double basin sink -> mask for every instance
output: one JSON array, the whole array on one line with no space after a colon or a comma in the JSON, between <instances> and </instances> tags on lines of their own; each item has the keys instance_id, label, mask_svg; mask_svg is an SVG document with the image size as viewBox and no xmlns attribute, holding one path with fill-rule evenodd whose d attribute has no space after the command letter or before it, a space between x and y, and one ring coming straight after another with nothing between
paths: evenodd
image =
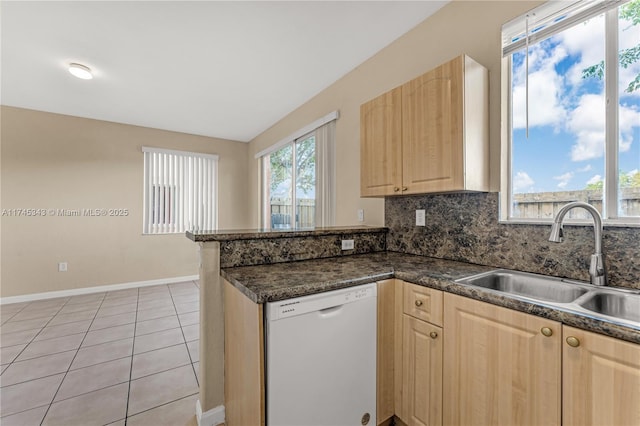
<instances>
[{"instance_id":1,"label":"double basin sink","mask_svg":"<svg viewBox=\"0 0 640 426\"><path fill-rule=\"evenodd\" d=\"M548 305L568 311L585 314L592 317L620 323L640 329L640 291L608 287L595 286L587 283L565 279L508 270L500 269L456 280L457 283L475 286L510 296L517 299L522 299Z\"/></svg>"}]
</instances>

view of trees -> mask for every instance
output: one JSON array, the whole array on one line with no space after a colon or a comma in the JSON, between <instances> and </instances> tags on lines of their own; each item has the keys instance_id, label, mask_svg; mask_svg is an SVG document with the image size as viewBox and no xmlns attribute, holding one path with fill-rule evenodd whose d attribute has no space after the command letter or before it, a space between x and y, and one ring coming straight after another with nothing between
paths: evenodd
<instances>
[{"instance_id":1,"label":"view of trees","mask_svg":"<svg viewBox=\"0 0 640 426\"><path fill-rule=\"evenodd\" d=\"M634 27L640 24L640 0L633 0L619 8L619 18L630 21ZM620 50L619 55L619 63L622 68L626 68L640 60L640 41L633 47ZM640 171L636 170L633 172L626 172L620 171L619 178L619 185L621 188L640 187ZM605 64L602 60L600 63L585 68L582 72L582 78L593 78L604 79ZM628 83L625 92L630 93L640 89L640 73L638 73L633 80ZM585 189L592 190L603 190L603 181L601 180L596 182L588 184Z\"/></svg>"},{"instance_id":2,"label":"view of trees","mask_svg":"<svg viewBox=\"0 0 640 426\"><path fill-rule=\"evenodd\" d=\"M312 136L295 144L296 155L295 166L296 181L294 186L292 183L293 161L293 145L289 145L275 152L270 155L271 175L271 181L270 190L273 197L292 198L293 194L292 191L295 186L297 194L300 198L300 191L307 197L315 197L315 164L316 160L315 149L315 137Z\"/></svg>"},{"instance_id":3,"label":"view of trees","mask_svg":"<svg viewBox=\"0 0 640 426\"><path fill-rule=\"evenodd\" d=\"M619 177L619 184L620 188L640 188L640 173L630 173L620 172ZM603 190L603 180L598 181L593 183L588 184L585 189L590 190Z\"/></svg>"},{"instance_id":4,"label":"view of trees","mask_svg":"<svg viewBox=\"0 0 640 426\"><path fill-rule=\"evenodd\" d=\"M633 26L640 24L640 0L634 0L620 7L619 12L619 18L631 21ZM639 60L640 60L640 41L637 45L631 48L623 49L619 52L619 56L620 66L625 69ZM594 78L603 79L605 65L603 60L597 64L585 68L582 73L582 78ZM625 91L631 93L636 90L640 89L640 72L628 85Z\"/></svg>"}]
</instances>

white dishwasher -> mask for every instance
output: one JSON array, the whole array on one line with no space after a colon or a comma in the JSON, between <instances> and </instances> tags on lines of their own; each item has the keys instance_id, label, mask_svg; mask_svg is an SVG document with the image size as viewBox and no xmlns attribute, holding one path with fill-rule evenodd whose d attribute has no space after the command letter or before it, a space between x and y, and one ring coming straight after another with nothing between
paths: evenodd
<instances>
[{"instance_id":1,"label":"white dishwasher","mask_svg":"<svg viewBox=\"0 0 640 426\"><path fill-rule=\"evenodd\" d=\"M266 304L266 412L267 426L343 426L376 425L376 336L377 288L375 283Z\"/></svg>"}]
</instances>

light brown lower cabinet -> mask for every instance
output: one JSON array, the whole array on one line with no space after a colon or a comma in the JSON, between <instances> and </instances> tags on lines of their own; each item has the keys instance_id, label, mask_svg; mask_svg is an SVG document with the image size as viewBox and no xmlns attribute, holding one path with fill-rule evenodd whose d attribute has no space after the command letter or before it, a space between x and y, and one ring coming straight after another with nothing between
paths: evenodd
<instances>
[{"instance_id":1,"label":"light brown lower cabinet","mask_svg":"<svg viewBox=\"0 0 640 426\"><path fill-rule=\"evenodd\" d=\"M429 426L442 425L442 393L443 337L442 328L404 314L403 319L403 339L402 410L398 417L409 426Z\"/></svg>"},{"instance_id":2,"label":"light brown lower cabinet","mask_svg":"<svg viewBox=\"0 0 640 426\"><path fill-rule=\"evenodd\" d=\"M640 425L640 345L562 325L557 322L452 294L392 279L378 282L377 425L389 424L395 414L400 424L424 426L520 425L615 426ZM265 407L263 307L251 301L229 283L225 281L225 396L226 422L229 426L265 424Z\"/></svg>"},{"instance_id":3,"label":"light brown lower cabinet","mask_svg":"<svg viewBox=\"0 0 640 426\"><path fill-rule=\"evenodd\" d=\"M640 345L628 342L563 325L563 347L562 351L563 361L563 425L567 426L612 425L640 425Z\"/></svg>"},{"instance_id":4,"label":"light brown lower cabinet","mask_svg":"<svg viewBox=\"0 0 640 426\"><path fill-rule=\"evenodd\" d=\"M443 387L444 413L443 420L445 425L502 425L506 426L525 425L559 425L561 420L561 323L447 293L444 299L444 328L446 335L444 342L444 374Z\"/></svg>"},{"instance_id":5,"label":"light brown lower cabinet","mask_svg":"<svg viewBox=\"0 0 640 426\"><path fill-rule=\"evenodd\" d=\"M225 279L224 284L225 343L224 354L225 358L224 375L225 423L230 426L265 426L265 399L263 305L254 303Z\"/></svg>"}]
</instances>

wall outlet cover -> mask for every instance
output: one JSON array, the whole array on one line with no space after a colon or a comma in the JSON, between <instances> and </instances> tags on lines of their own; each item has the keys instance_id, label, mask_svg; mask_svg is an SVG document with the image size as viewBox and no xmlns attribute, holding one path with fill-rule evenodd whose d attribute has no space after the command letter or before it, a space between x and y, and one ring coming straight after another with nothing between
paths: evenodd
<instances>
[{"instance_id":1,"label":"wall outlet cover","mask_svg":"<svg viewBox=\"0 0 640 426\"><path fill-rule=\"evenodd\" d=\"M364 222L364 210L362 209L358 209L357 211L358 217L358 221L360 222Z\"/></svg>"},{"instance_id":2,"label":"wall outlet cover","mask_svg":"<svg viewBox=\"0 0 640 426\"><path fill-rule=\"evenodd\" d=\"M65 272L68 270L68 266L67 262L59 262L58 265L58 271L61 272Z\"/></svg>"},{"instance_id":3,"label":"wall outlet cover","mask_svg":"<svg viewBox=\"0 0 640 426\"><path fill-rule=\"evenodd\" d=\"M342 250L353 250L354 248L354 240L342 240Z\"/></svg>"},{"instance_id":4,"label":"wall outlet cover","mask_svg":"<svg viewBox=\"0 0 640 426\"><path fill-rule=\"evenodd\" d=\"M421 210L416 210L416 226L426 226L426 214L424 209L419 209Z\"/></svg>"}]
</instances>

